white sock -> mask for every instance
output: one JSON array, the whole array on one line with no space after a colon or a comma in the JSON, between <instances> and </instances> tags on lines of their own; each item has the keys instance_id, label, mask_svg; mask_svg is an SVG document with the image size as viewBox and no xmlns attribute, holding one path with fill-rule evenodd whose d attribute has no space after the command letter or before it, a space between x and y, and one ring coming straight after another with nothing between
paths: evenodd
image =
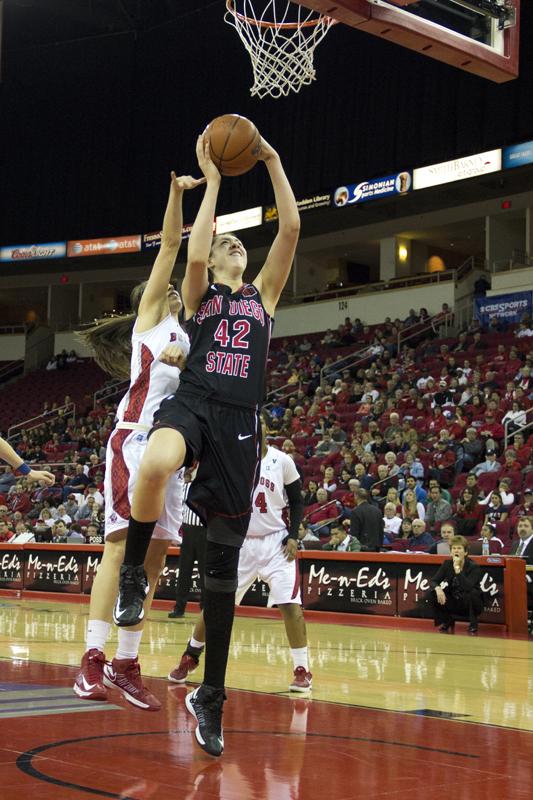
<instances>
[{"instance_id":1,"label":"white sock","mask_svg":"<svg viewBox=\"0 0 533 800\"><path fill-rule=\"evenodd\" d=\"M205 642L203 642L196 640L192 634L189 641L189 645L194 648L199 649L203 649L205 645Z\"/></svg>"},{"instance_id":2,"label":"white sock","mask_svg":"<svg viewBox=\"0 0 533 800\"><path fill-rule=\"evenodd\" d=\"M106 642L108 638L111 626L111 624L102 620L89 620L87 624L86 641L86 646L87 650L93 649L97 649L104 653Z\"/></svg>"},{"instance_id":3,"label":"white sock","mask_svg":"<svg viewBox=\"0 0 533 800\"><path fill-rule=\"evenodd\" d=\"M293 661L294 668L300 667L304 667L307 673L309 671L308 658L308 650L307 646L302 648L291 648L291 654Z\"/></svg>"},{"instance_id":4,"label":"white sock","mask_svg":"<svg viewBox=\"0 0 533 800\"><path fill-rule=\"evenodd\" d=\"M143 634L143 630L135 631L130 631L124 628L118 628L118 645L115 657L117 659L133 659L137 658L141 639Z\"/></svg>"}]
</instances>

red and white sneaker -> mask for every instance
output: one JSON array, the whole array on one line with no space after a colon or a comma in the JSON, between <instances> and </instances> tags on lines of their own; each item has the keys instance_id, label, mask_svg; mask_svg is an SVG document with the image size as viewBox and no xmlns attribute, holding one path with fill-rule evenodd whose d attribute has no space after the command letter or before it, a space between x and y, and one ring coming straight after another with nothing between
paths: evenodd
<instances>
[{"instance_id":1,"label":"red and white sneaker","mask_svg":"<svg viewBox=\"0 0 533 800\"><path fill-rule=\"evenodd\" d=\"M169 673L168 680L175 683L182 684L186 682L188 674L193 671L198 667L199 662L198 658L188 653L184 653L181 658L179 665Z\"/></svg>"},{"instance_id":2,"label":"red and white sneaker","mask_svg":"<svg viewBox=\"0 0 533 800\"><path fill-rule=\"evenodd\" d=\"M76 677L73 687L74 692L82 699L100 701L106 701L108 694L104 684L103 675L103 670L105 662L105 657L103 652L95 648L85 652L82 659L80 671Z\"/></svg>"},{"instance_id":3,"label":"red and white sneaker","mask_svg":"<svg viewBox=\"0 0 533 800\"><path fill-rule=\"evenodd\" d=\"M157 698L149 692L142 682L140 667L137 659L113 659L113 662L105 662L103 672L105 686L119 689L122 693L127 701L140 708L151 711L157 711L161 709L161 704Z\"/></svg>"},{"instance_id":4,"label":"red and white sneaker","mask_svg":"<svg viewBox=\"0 0 533 800\"><path fill-rule=\"evenodd\" d=\"M289 687L289 691L300 692L306 692L312 689L312 674L301 665L294 670L294 677L292 682Z\"/></svg>"}]
</instances>

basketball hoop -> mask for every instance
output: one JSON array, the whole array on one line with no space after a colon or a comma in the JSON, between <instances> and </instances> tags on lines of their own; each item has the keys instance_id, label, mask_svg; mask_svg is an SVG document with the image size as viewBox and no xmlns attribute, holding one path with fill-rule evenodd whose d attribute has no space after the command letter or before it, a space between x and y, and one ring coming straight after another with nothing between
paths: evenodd
<instances>
[{"instance_id":1,"label":"basketball hoop","mask_svg":"<svg viewBox=\"0 0 533 800\"><path fill-rule=\"evenodd\" d=\"M262 98L268 95L274 98L288 95L290 91L298 92L302 86L310 84L317 77L313 63L314 51L336 21L326 16L282 0L255 0L256 4L260 3L265 6L262 11L254 9L252 0L226 0L225 21L236 29L251 59L254 78L254 83L250 91L252 95Z\"/></svg>"}]
</instances>

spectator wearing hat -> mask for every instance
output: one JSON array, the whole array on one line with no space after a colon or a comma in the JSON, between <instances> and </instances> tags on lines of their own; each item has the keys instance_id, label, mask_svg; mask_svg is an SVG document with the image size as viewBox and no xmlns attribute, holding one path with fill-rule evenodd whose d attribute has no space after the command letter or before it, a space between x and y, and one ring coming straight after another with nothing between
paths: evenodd
<instances>
[{"instance_id":1,"label":"spectator wearing hat","mask_svg":"<svg viewBox=\"0 0 533 800\"><path fill-rule=\"evenodd\" d=\"M533 488L526 488L523 493L521 503L513 508L510 514L510 519L511 527L515 528L519 520L524 517L529 517L533 518Z\"/></svg>"},{"instance_id":2,"label":"spectator wearing hat","mask_svg":"<svg viewBox=\"0 0 533 800\"><path fill-rule=\"evenodd\" d=\"M471 471L474 475L478 476L485 473L495 473L501 471L501 466L496 459L496 451L493 449L487 449L485 455L485 460L474 467Z\"/></svg>"}]
</instances>

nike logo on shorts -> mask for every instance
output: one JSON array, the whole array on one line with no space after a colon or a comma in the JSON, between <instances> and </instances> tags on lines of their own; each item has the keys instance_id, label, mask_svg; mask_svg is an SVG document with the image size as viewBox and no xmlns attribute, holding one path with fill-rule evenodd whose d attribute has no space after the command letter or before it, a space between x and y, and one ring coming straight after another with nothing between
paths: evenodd
<instances>
[{"instance_id":1,"label":"nike logo on shorts","mask_svg":"<svg viewBox=\"0 0 533 800\"><path fill-rule=\"evenodd\" d=\"M253 437L252 436L252 434L246 435L239 434L238 437L239 441L245 440L245 439Z\"/></svg>"}]
</instances>

